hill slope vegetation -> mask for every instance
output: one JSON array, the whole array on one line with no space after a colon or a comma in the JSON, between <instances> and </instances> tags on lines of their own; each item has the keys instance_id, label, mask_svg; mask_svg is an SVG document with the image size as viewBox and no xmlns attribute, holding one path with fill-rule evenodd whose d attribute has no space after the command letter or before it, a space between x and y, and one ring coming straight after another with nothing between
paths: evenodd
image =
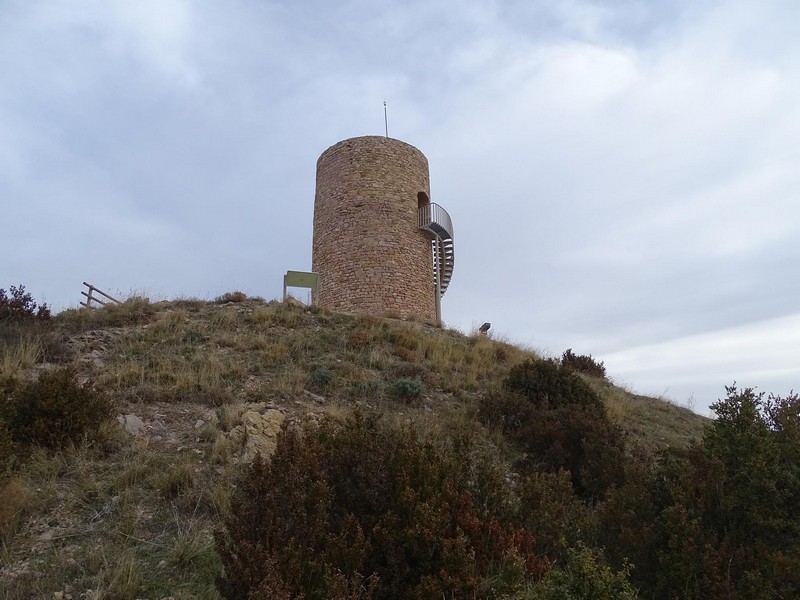
<instances>
[{"instance_id":1,"label":"hill slope vegetation","mask_svg":"<svg viewBox=\"0 0 800 600\"><path fill-rule=\"evenodd\" d=\"M800 593L798 531L800 419L798 398L769 398L733 386L716 405L714 422L660 400L633 395L605 380L601 363L568 351L557 361L503 342L393 319L333 314L293 303L266 302L233 293L212 302L192 300L152 303L139 297L99 310L71 310L52 316L16 289L17 308L0 320L0 598L612 598L792 598Z\"/></svg>"}]
</instances>

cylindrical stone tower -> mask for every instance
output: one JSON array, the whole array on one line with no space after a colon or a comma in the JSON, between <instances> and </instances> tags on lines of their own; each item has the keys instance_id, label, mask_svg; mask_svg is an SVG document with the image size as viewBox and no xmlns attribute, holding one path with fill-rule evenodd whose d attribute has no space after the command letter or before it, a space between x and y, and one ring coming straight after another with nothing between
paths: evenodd
<instances>
[{"instance_id":1,"label":"cylindrical stone tower","mask_svg":"<svg viewBox=\"0 0 800 600\"><path fill-rule=\"evenodd\" d=\"M431 237L420 226L420 212L430 205L429 162L417 148L398 140L376 136L367 136L348 139L335 144L322 153L317 163L312 260L312 270L320 274L314 302L335 311L368 313L377 315L392 314L405 318L414 317L436 322L437 314Z\"/></svg>"}]
</instances>

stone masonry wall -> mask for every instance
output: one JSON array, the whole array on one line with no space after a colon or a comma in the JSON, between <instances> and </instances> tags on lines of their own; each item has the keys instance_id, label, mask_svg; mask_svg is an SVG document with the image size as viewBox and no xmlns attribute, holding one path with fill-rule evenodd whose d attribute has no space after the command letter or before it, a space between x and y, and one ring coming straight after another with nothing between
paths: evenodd
<instances>
[{"instance_id":1,"label":"stone masonry wall","mask_svg":"<svg viewBox=\"0 0 800 600\"><path fill-rule=\"evenodd\" d=\"M431 241L418 227L418 193L422 192L430 199L428 160L417 148L398 140L375 136L345 139L327 149L318 159L314 219L312 269L321 275L314 302L336 311L382 315L387 313L435 321L435 291L433 279Z\"/></svg>"}]
</instances>

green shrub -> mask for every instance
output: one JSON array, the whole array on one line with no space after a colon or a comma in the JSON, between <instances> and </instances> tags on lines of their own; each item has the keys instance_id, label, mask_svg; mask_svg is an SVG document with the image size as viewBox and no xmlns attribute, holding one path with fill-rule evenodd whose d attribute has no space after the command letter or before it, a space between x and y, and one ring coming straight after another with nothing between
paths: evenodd
<instances>
[{"instance_id":1,"label":"green shrub","mask_svg":"<svg viewBox=\"0 0 800 600\"><path fill-rule=\"evenodd\" d=\"M208 337L202 330L192 327L186 330L183 335L183 340L186 344L193 345L200 344L208 340Z\"/></svg>"},{"instance_id":2,"label":"green shrub","mask_svg":"<svg viewBox=\"0 0 800 600\"><path fill-rule=\"evenodd\" d=\"M4 289L0 289L0 322L15 322L37 320L43 321L50 319L51 315L50 311L46 304L38 305L29 293L25 292L24 286L20 285L19 287L9 286L10 297Z\"/></svg>"},{"instance_id":3,"label":"green shrub","mask_svg":"<svg viewBox=\"0 0 800 600\"><path fill-rule=\"evenodd\" d=\"M420 442L412 428L394 428L358 414L339 424L326 418L317 426L308 425L301 431L283 429L270 464L255 461L233 499L224 531L217 534L217 548L226 571L218 586L226 598L364 598L389 599L470 598L478 596L483 582L510 561L522 565L522 573L540 573L545 566L535 555L531 538L522 531L506 527L477 508L471 496L457 482L456 456L446 455L432 445Z\"/></svg>"},{"instance_id":4,"label":"green shrub","mask_svg":"<svg viewBox=\"0 0 800 600\"><path fill-rule=\"evenodd\" d=\"M5 385L4 400L0 415L6 422L8 430L15 443L24 446L34 444L49 448L61 448L71 443L78 443L85 439L90 441L96 439L102 423L113 417L113 406L106 396L94 388L91 383L79 384L74 368L63 367L41 375L37 381L27 383L9 382Z\"/></svg>"},{"instance_id":5,"label":"green shrub","mask_svg":"<svg viewBox=\"0 0 800 600\"><path fill-rule=\"evenodd\" d=\"M573 369L584 374L594 377L601 378L605 378L606 374L606 370L603 362L598 362L589 355L577 355L572 352L572 349L568 349L563 354L561 360L562 365Z\"/></svg>"},{"instance_id":6,"label":"green shrub","mask_svg":"<svg viewBox=\"0 0 800 600\"><path fill-rule=\"evenodd\" d=\"M659 576L659 554L663 553L661 547L663 534L659 522L659 516L664 504L668 503L670 481L685 470L683 451L662 451L653 457L635 456L626 466L626 477L623 485L609 491L605 500L596 511L598 536L597 543L607 549L607 555L616 566L620 567L627 559L632 563L631 580L643 590L654 590ZM675 597L685 597L677 592Z\"/></svg>"},{"instance_id":7,"label":"green shrub","mask_svg":"<svg viewBox=\"0 0 800 600\"><path fill-rule=\"evenodd\" d=\"M610 486L621 483L624 471L624 448L622 431L609 418L600 398L583 379L569 368L551 361L535 361L529 360L512 368L504 383L505 393L489 395L481 399L478 415L484 423L497 427L512 441L518 444L524 453L517 466L529 470L542 470L553 473L563 469L569 472L573 486L580 497L587 500L600 499Z\"/></svg>"},{"instance_id":8,"label":"green shrub","mask_svg":"<svg viewBox=\"0 0 800 600\"><path fill-rule=\"evenodd\" d=\"M528 590L515 596L513 600L635 600L639 597L637 591L628 580L630 567L626 565L619 571L615 571L603 562L599 552L579 544L569 550L566 564L550 570L542 580Z\"/></svg>"},{"instance_id":9,"label":"green shrub","mask_svg":"<svg viewBox=\"0 0 800 600\"><path fill-rule=\"evenodd\" d=\"M425 389L424 384L420 381L415 379L401 378L393 382L390 389L392 396L406 401L420 398L424 393Z\"/></svg>"},{"instance_id":10,"label":"green shrub","mask_svg":"<svg viewBox=\"0 0 800 600\"><path fill-rule=\"evenodd\" d=\"M527 360L511 369L504 383L504 387L510 391L519 393L537 408L548 409L557 409L567 405L592 410L604 411L604 407L600 398L584 380L574 374L570 369L551 360Z\"/></svg>"},{"instance_id":11,"label":"green shrub","mask_svg":"<svg viewBox=\"0 0 800 600\"><path fill-rule=\"evenodd\" d=\"M800 520L797 509L800 498L800 427L800 399L795 395L764 400L763 394L733 386L727 388L727 397L711 405L717 417L707 425L702 441L682 451L664 452L649 464L633 463L624 485L612 492L599 510L601 542L619 567L625 556L633 560L632 581L654 598L700 598L716 600L731 598L799 598L800 590Z\"/></svg>"},{"instance_id":12,"label":"green shrub","mask_svg":"<svg viewBox=\"0 0 800 600\"><path fill-rule=\"evenodd\" d=\"M335 379L335 372L325 367L316 367L311 372L309 376L309 380L312 387L318 390L323 390Z\"/></svg>"}]
</instances>

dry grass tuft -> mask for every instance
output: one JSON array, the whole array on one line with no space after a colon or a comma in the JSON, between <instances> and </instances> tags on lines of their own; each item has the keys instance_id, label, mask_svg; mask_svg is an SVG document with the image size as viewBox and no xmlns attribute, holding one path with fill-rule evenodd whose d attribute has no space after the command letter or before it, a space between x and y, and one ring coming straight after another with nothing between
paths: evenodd
<instances>
[{"instance_id":1,"label":"dry grass tuft","mask_svg":"<svg viewBox=\"0 0 800 600\"><path fill-rule=\"evenodd\" d=\"M215 298L214 302L219 304L234 303L238 303L243 302L247 300L247 296L244 292L238 291L231 292L227 292Z\"/></svg>"},{"instance_id":2,"label":"dry grass tuft","mask_svg":"<svg viewBox=\"0 0 800 600\"><path fill-rule=\"evenodd\" d=\"M34 490L29 483L19 476L12 476L4 481L0 481L0 543L5 544L21 525L27 515L35 509L34 500Z\"/></svg>"},{"instance_id":3,"label":"dry grass tuft","mask_svg":"<svg viewBox=\"0 0 800 600\"><path fill-rule=\"evenodd\" d=\"M23 335L17 341L8 343L4 343L0 345L0 376L7 378L18 377L38 363L43 355L43 338L38 335Z\"/></svg>"},{"instance_id":4,"label":"dry grass tuft","mask_svg":"<svg viewBox=\"0 0 800 600\"><path fill-rule=\"evenodd\" d=\"M157 311L156 305L152 304L147 297L132 296L120 304L112 304L99 308L90 308L70 309L58 314L55 318L56 324L72 332L112 327L122 327L147 323Z\"/></svg>"},{"instance_id":5,"label":"dry grass tuft","mask_svg":"<svg viewBox=\"0 0 800 600\"><path fill-rule=\"evenodd\" d=\"M591 377L584 377L586 381L600 396L603 400L609 415L615 422L620 424L636 442L649 448L684 447L700 439L704 428L710 420L682 407L678 406L660 399L651 398L631 393L606 381Z\"/></svg>"}]
</instances>

